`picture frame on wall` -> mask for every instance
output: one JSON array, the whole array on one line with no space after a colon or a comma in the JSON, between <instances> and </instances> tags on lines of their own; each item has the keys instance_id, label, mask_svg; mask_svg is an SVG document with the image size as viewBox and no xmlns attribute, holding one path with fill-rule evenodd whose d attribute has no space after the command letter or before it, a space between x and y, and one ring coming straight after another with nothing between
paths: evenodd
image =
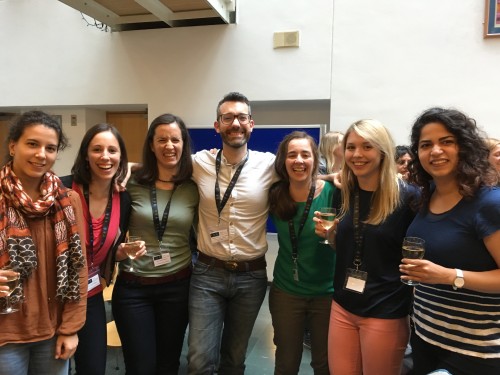
<instances>
[{"instance_id":1,"label":"picture frame on wall","mask_svg":"<svg viewBox=\"0 0 500 375\"><path fill-rule=\"evenodd\" d=\"M484 33L484 38L496 37L500 37L500 0L485 0L485 10Z\"/></svg>"}]
</instances>

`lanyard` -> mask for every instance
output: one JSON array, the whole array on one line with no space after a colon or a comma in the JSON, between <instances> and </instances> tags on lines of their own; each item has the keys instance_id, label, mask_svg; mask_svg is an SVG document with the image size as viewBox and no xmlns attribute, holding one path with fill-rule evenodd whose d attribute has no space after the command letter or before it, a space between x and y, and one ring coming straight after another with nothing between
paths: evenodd
<instances>
[{"instance_id":1,"label":"lanyard","mask_svg":"<svg viewBox=\"0 0 500 375\"><path fill-rule=\"evenodd\" d=\"M150 198L153 214L153 219L156 232L159 244L161 244L163 236L167 226L168 219L171 201L174 193L178 185L175 184L170 197L163 213L162 220L160 224L158 211L157 196L156 191L156 187L153 183L150 187Z\"/></svg>"},{"instance_id":2,"label":"lanyard","mask_svg":"<svg viewBox=\"0 0 500 375\"><path fill-rule=\"evenodd\" d=\"M84 185L84 195L86 202L88 211L89 239L89 243L90 245L88 251L90 255L90 265L93 267L94 253L101 249L106 239L109 227L110 219L111 218L113 186L110 187L108 201L106 206L104 219L100 243L98 248L96 249L94 245L94 233L91 213L90 212L90 204L89 189L88 185Z\"/></svg>"},{"instance_id":3,"label":"lanyard","mask_svg":"<svg viewBox=\"0 0 500 375\"><path fill-rule=\"evenodd\" d=\"M219 220L220 222L220 216L223 209L228 200L231 193L235 185L244 166L247 161L249 156L248 151L244 160L237 169L230 182L221 201L220 194L220 189L218 179L221 166L221 156L222 150L219 150L216 159L216 172L215 193L215 197L218 214Z\"/></svg>"},{"instance_id":4,"label":"lanyard","mask_svg":"<svg viewBox=\"0 0 500 375\"><path fill-rule=\"evenodd\" d=\"M289 233L292 246L292 258L295 264L298 258L298 241L310 211L310 210L314 196L315 190L315 182L313 182L310 189L304 210L300 221L298 233L296 235L294 226L293 219L288 220Z\"/></svg>"},{"instance_id":5,"label":"lanyard","mask_svg":"<svg viewBox=\"0 0 500 375\"><path fill-rule=\"evenodd\" d=\"M359 187L356 187L355 191L354 200L354 212L353 221L354 229L355 249L355 254L353 263L357 271L362 263L362 258L363 234L365 227L365 223L360 222L359 215L360 210L359 205L360 198Z\"/></svg>"}]
</instances>

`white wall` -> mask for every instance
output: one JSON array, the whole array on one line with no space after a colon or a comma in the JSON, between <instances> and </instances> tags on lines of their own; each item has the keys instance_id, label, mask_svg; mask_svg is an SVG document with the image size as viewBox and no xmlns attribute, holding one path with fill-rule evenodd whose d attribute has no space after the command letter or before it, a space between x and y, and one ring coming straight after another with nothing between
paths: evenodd
<instances>
[{"instance_id":1,"label":"white wall","mask_svg":"<svg viewBox=\"0 0 500 375\"><path fill-rule=\"evenodd\" d=\"M238 0L238 24L108 33L87 26L78 12L55 0L1 0L0 5L0 41L3 53L0 62L0 107L39 107L141 104L148 108L150 120L159 114L168 111L180 114L189 125L209 126L213 123L216 103L227 91L240 90L256 103L256 123L331 123L330 129L342 130L359 118L377 118L387 124L398 143L407 143L411 123L422 110L435 105L456 107L465 111L493 136L500 136L498 93L499 84L500 38L482 39L484 2L476 0L421 0L412 2L396 0L271 0ZM300 30L300 48L273 50L272 45L273 31ZM77 145L85 127L91 124L85 123L84 128L66 129L73 135L72 144ZM64 162L75 159L68 149ZM65 165L60 172L69 173Z\"/></svg>"},{"instance_id":2,"label":"white wall","mask_svg":"<svg viewBox=\"0 0 500 375\"><path fill-rule=\"evenodd\" d=\"M464 111L477 120L478 124L492 136L500 136L500 104L499 99L500 77L500 38L483 39L484 1L472 0L425 0L411 1L389 0L337 0L334 4L334 40L332 52L333 65L331 127L342 130L358 119L365 118L377 118L389 126L397 143L408 143L410 126L420 112L432 106L454 107Z\"/></svg>"}]
</instances>

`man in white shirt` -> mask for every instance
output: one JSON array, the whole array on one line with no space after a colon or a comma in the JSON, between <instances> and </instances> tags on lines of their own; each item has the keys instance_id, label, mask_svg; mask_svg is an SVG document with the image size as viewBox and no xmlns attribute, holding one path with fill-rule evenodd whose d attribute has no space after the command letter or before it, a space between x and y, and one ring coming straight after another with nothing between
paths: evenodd
<instances>
[{"instance_id":1,"label":"man in white shirt","mask_svg":"<svg viewBox=\"0 0 500 375\"><path fill-rule=\"evenodd\" d=\"M217 118L213 128L222 136L223 148L215 156L208 151L197 152L193 157L193 179L198 185L200 195L198 235L198 248L200 252L192 274L189 301L189 331L188 374L193 375L213 374L217 369L219 375L244 374L246 350L254 324L267 289L267 276L265 254L267 250L266 227L268 212L268 190L277 179L274 169L274 154L247 150L247 144L254 127L249 100L244 95L234 92L226 95L217 106Z\"/></svg>"}]
</instances>

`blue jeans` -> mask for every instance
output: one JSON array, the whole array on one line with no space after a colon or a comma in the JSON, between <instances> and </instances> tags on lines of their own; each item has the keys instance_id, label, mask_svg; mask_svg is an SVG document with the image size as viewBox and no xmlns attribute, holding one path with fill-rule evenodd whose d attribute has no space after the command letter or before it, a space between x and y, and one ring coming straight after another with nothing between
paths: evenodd
<instances>
[{"instance_id":1,"label":"blue jeans","mask_svg":"<svg viewBox=\"0 0 500 375\"><path fill-rule=\"evenodd\" d=\"M87 299L87 308L85 325L78 332L79 343L75 355L75 366L77 374L92 375L104 375L106 370L107 337L106 316L104 301L102 292L101 292Z\"/></svg>"},{"instance_id":2,"label":"blue jeans","mask_svg":"<svg viewBox=\"0 0 500 375\"><path fill-rule=\"evenodd\" d=\"M127 375L151 375L155 374L170 375L177 375L180 363L179 359L181 354L186 329L188 321L188 306L189 278L156 285L139 285L122 280L119 275L113 291L112 302L112 309L118 332L121 340Z\"/></svg>"},{"instance_id":3,"label":"blue jeans","mask_svg":"<svg viewBox=\"0 0 500 375\"><path fill-rule=\"evenodd\" d=\"M327 348L332 296L309 297L293 295L282 290L273 285L269 293L269 305L274 331L274 342L276 346L275 375L285 375L298 374L302 357L304 330L307 320L311 335L311 366L314 370L314 375L329 375L328 358Z\"/></svg>"},{"instance_id":4,"label":"blue jeans","mask_svg":"<svg viewBox=\"0 0 500 375\"><path fill-rule=\"evenodd\" d=\"M54 359L55 351L55 347L57 335L50 339L31 343L11 343L0 347L0 375L25 375L29 374L44 375L68 375L69 367L69 360Z\"/></svg>"},{"instance_id":5,"label":"blue jeans","mask_svg":"<svg viewBox=\"0 0 500 375\"><path fill-rule=\"evenodd\" d=\"M245 366L245 358L249 340L253 327L267 290L267 273L265 269L249 272L237 273L207 265L199 261L195 265L191 280L189 301L188 374L193 375L211 375L218 369L218 375L237 375L244 374Z\"/></svg>"}]
</instances>

